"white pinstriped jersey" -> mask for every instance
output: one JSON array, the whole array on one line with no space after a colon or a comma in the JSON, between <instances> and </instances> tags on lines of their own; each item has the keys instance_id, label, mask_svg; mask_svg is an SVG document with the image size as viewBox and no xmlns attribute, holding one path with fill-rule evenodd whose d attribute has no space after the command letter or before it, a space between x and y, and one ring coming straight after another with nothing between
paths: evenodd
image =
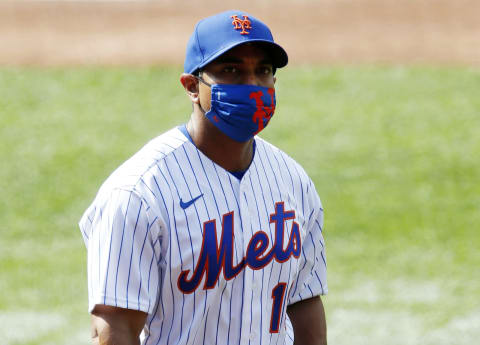
<instances>
[{"instance_id":1,"label":"white pinstriped jersey","mask_svg":"<svg viewBox=\"0 0 480 345\"><path fill-rule=\"evenodd\" d=\"M286 306L307 298L327 293L325 251L322 234L323 210L313 184L304 171L294 160L278 149L256 136L254 159L242 178L238 179L202 154L177 127L151 141L109 177L80 221L80 226L88 252L88 275L89 311L98 303L143 311L149 314L141 338L143 344L280 344L293 344L291 324L286 313Z\"/></svg>"}]
</instances>

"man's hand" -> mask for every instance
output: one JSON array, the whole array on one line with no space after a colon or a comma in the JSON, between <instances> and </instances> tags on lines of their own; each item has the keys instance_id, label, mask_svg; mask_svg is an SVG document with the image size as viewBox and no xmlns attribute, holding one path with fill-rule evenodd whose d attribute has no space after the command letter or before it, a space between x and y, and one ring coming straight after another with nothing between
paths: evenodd
<instances>
[{"instance_id":1,"label":"man's hand","mask_svg":"<svg viewBox=\"0 0 480 345\"><path fill-rule=\"evenodd\" d=\"M145 324L147 314L141 311L132 310L109 306L103 305L96 305L92 313L91 325L92 333L92 341L94 345L139 345L140 343L139 336Z\"/></svg>"},{"instance_id":2,"label":"man's hand","mask_svg":"<svg viewBox=\"0 0 480 345\"><path fill-rule=\"evenodd\" d=\"M294 334L294 345L326 345L327 343L326 322L324 308L321 300L319 296L301 301L287 307L287 313L292 323Z\"/></svg>"}]
</instances>

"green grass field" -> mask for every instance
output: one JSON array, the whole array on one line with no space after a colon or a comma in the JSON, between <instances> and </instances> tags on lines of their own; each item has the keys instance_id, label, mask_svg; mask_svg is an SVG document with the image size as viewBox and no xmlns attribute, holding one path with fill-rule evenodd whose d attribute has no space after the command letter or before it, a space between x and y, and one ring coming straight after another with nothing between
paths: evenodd
<instances>
[{"instance_id":1,"label":"green grass field","mask_svg":"<svg viewBox=\"0 0 480 345\"><path fill-rule=\"evenodd\" d=\"M297 159L312 177L325 207L325 231L329 268L329 295L324 298L329 328L329 342L336 345L439 344L471 345L479 340L480 331L480 69L462 68L404 67L353 67L292 67L278 73L277 92L278 106L276 114L263 136ZM167 129L188 119L191 107L178 82L179 68L155 68L0 69L0 189L0 335L5 345L77 345L89 343L89 317L87 313L86 251L76 223L109 173L150 139Z\"/></svg>"}]
</instances>

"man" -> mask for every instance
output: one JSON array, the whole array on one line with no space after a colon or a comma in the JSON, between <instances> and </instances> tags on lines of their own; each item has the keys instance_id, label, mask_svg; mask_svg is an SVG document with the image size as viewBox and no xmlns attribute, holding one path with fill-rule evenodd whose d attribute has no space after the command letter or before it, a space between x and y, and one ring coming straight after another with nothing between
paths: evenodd
<instances>
[{"instance_id":1,"label":"man","mask_svg":"<svg viewBox=\"0 0 480 345\"><path fill-rule=\"evenodd\" d=\"M85 213L79 224L88 250L88 270L89 310L92 314L92 337L95 344L326 344L326 328L324 310L319 295L327 293L325 252L322 234L323 210L313 184L304 171L292 158L255 135L269 123L275 109L275 70L287 64L287 54L273 39L267 25L243 11L228 11L202 20L197 24L187 46L185 69L180 80L194 108L188 125L175 128L154 139L113 173L102 186L95 200Z\"/></svg>"}]
</instances>

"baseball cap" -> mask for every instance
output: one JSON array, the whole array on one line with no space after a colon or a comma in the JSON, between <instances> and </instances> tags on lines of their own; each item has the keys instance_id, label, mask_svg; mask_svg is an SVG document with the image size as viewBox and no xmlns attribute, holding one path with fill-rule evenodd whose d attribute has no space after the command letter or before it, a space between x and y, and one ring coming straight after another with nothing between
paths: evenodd
<instances>
[{"instance_id":1,"label":"baseball cap","mask_svg":"<svg viewBox=\"0 0 480 345\"><path fill-rule=\"evenodd\" d=\"M273 68L280 68L288 64L288 56L285 50L281 46L274 42L270 29L266 25L258 19L245 12L237 10L230 10L200 20L196 25L187 45L186 54L184 65L184 72L193 74L229 50L241 44L252 42L262 42L269 48L273 61Z\"/></svg>"}]
</instances>

